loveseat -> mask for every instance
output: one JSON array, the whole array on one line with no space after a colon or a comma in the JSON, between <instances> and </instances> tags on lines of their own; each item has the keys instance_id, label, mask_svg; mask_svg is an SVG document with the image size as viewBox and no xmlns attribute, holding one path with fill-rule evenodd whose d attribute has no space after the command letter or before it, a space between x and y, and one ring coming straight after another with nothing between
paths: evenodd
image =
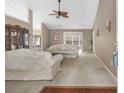
<instances>
[{"instance_id":1,"label":"loveseat","mask_svg":"<svg viewBox=\"0 0 124 93\"><path fill-rule=\"evenodd\" d=\"M78 48L75 46L68 44L59 44L57 45L53 45L46 49L48 50L45 51L48 51L52 53L53 54L62 54L64 58L77 58L78 56Z\"/></svg>"}]
</instances>

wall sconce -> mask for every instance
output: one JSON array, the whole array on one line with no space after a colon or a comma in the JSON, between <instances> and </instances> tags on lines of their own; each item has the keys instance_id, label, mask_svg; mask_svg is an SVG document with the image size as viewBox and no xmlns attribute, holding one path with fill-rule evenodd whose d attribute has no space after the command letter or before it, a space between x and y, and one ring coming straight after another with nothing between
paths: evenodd
<instances>
[{"instance_id":1,"label":"wall sconce","mask_svg":"<svg viewBox=\"0 0 124 93\"><path fill-rule=\"evenodd\" d=\"M111 31L112 27L112 23L109 19L109 21L107 21L106 26L109 32Z\"/></svg>"},{"instance_id":2,"label":"wall sconce","mask_svg":"<svg viewBox=\"0 0 124 93\"><path fill-rule=\"evenodd\" d=\"M97 29L96 33L95 33L98 38L100 35L100 31L101 30Z\"/></svg>"}]
</instances>

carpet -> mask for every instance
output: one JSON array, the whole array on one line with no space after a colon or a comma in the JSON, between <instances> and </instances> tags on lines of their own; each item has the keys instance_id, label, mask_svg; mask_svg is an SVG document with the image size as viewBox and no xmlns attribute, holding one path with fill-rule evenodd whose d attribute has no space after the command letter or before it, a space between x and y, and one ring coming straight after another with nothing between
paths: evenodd
<instances>
[{"instance_id":1,"label":"carpet","mask_svg":"<svg viewBox=\"0 0 124 93\"><path fill-rule=\"evenodd\" d=\"M53 86L55 87L47 86L49 87L45 87L38 93L117 93L117 88L115 87L63 87L59 86L61 87Z\"/></svg>"}]
</instances>

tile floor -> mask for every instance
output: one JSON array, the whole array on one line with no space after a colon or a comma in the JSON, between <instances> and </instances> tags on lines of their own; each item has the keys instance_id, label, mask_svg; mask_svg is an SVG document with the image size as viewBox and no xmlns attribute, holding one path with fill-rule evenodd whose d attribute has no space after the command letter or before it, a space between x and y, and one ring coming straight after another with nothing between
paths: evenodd
<instances>
[{"instance_id":1,"label":"tile floor","mask_svg":"<svg viewBox=\"0 0 124 93\"><path fill-rule=\"evenodd\" d=\"M57 74L54 79L55 80L49 81L6 81L6 93L39 93L39 89L40 91L43 87L48 85L49 86L116 86L116 80L105 68L93 54L85 53L84 54L80 54L78 58L76 59L64 59L61 63L61 65L62 71Z\"/></svg>"}]
</instances>

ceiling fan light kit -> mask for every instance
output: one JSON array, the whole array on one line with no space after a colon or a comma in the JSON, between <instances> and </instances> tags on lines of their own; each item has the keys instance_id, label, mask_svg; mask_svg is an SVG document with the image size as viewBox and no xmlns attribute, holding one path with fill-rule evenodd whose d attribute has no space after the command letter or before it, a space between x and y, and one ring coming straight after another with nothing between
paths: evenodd
<instances>
[{"instance_id":1,"label":"ceiling fan light kit","mask_svg":"<svg viewBox=\"0 0 124 93\"><path fill-rule=\"evenodd\" d=\"M53 11L54 13L48 15L56 15L56 18L64 17L65 18L69 18L68 14L69 13L65 11L61 11L60 8L60 4L61 0L58 0L58 11L54 10Z\"/></svg>"}]
</instances>

